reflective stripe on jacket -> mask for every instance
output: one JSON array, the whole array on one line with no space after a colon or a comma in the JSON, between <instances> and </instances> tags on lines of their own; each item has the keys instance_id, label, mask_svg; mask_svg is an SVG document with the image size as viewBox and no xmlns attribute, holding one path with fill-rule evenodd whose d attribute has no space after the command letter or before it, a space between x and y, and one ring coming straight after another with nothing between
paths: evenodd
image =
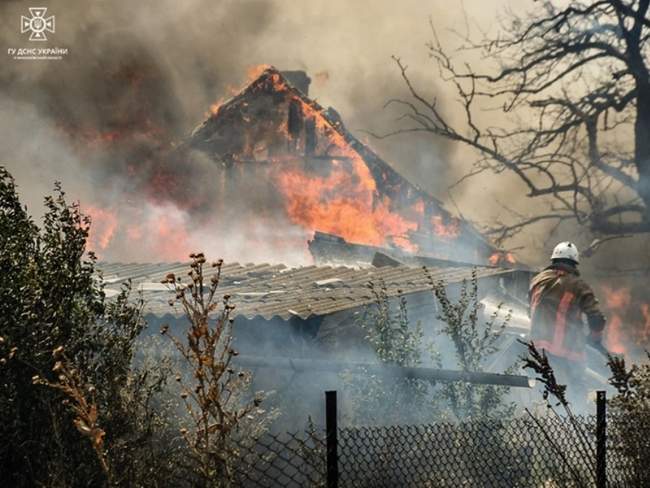
<instances>
[{"instance_id":1,"label":"reflective stripe on jacket","mask_svg":"<svg viewBox=\"0 0 650 488\"><path fill-rule=\"evenodd\" d=\"M590 333L594 336L600 335L604 327L604 318L599 309L598 302L590 286L580 278L577 269L572 266L560 263L552 265L534 277L530 284L529 295L531 323L531 339L539 349L545 349L548 353L574 361L583 361L585 357L585 332L581 314L586 314L589 321Z\"/></svg>"}]
</instances>

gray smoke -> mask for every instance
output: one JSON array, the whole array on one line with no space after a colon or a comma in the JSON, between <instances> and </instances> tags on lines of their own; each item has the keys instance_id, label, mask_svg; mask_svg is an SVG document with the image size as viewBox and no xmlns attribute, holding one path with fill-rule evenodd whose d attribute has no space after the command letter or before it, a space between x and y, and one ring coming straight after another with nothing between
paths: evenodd
<instances>
[{"instance_id":1,"label":"gray smoke","mask_svg":"<svg viewBox=\"0 0 650 488\"><path fill-rule=\"evenodd\" d=\"M258 0L209 2L205 0L186 1L96 2L54 0L41 3L56 20L56 31L44 46L69 48L69 53L62 61L16 61L7 57L0 73L0 110L3 115L0 137L0 161L16 175L22 196L34 212L39 211L41 198L60 179L71 197L80 199L95 218L95 235L109 236L112 222L104 210L141 224L142 246L121 245L114 237L106 259L134 260L175 258L165 251L166 245L148 242L160 238L160 215L167 214L165 226L188 231L189 245L205 249L205 241L219 243L209 250L229 258L304 263L307 256L293 256L274 245L246 247L246 241L269 243L269 236L284 222L273 222L272 229L256 223L252 231L229 220L238 215L240 221L259 210L235 200L228 204L241 212L224 212L210 202L219 173L200 157L178 162L167 156L204 116L210 104L233 93L245 83L247 69L258 64L272 64L282 69L306 69L314 79L311 92L324 106L333 105L356 134L370 142L386 159L426 189L443 191L448 181L445 144L425 137L378 141L366 137L360 130L388 131L394 127L393 113L384 111L385 100L405 94L390 54L411 55L417 63L413 70L426 73L427 16L434 12L414 0L395 17L392 2L289 2ZM5 47L33 47L20 31L20 16L29 14L25 2L9 1L0 5L0 43ZM296 239L302 242L309 236L287 224L286 233L298 232ZM230 254L229 249L238 250L239 256Z\"/></svg>"}]
</instances>

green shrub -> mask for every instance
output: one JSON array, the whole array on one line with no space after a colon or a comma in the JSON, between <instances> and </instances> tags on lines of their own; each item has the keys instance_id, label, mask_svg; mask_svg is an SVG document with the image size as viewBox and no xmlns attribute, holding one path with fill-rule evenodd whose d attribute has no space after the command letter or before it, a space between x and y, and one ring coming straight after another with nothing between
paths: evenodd
<instances>
[{"instance_id":1,"label":"green shrub","mask_svg":"<svg viewBox=\"0 0 650 488\"><path fill-rule=\"evenodd\" d=\"M164 368L133 367L136 339L143 327L141 299L130 301L130 286L125 286L117 299L107 303L101 282L97 280L94 254L85 252L90 221L80 213L78 204L68 204L59 185L55 186L55 196L45 198L45 214L40 225L34 222L20 202L13 177L0 166L0 357L0 439L0 478L6 486L99 486L109 481L100 457L91 449L73 399L60 388L49 388L43 385L60 383L62 372L53 351L65 350L66 366L76 379L74 384L79 395L94 405L97 427L104 433L103 446L115 446L104 454L107 466L115 466L112 482L124 486L163 486L169 483L169 449L158 448L165 423L151 406L165 383Z\"/></svg>"}]
</instances>

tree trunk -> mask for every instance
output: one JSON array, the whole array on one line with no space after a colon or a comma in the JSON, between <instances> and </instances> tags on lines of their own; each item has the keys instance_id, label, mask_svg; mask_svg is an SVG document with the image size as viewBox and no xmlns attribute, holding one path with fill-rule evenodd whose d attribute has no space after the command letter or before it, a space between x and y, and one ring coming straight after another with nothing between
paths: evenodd
<instances>
[{"instance_id":1,"label":"tree trunk","mask_svg":"<svg viewBox=\"0 0 650 488\"><path fill-rule=\"evenodd\" d=\"M645 219L650 221L650 114L650 83L647 82L643 83L637 83L637 90L638 94L636 108L635 137L635 162L638 172L639 178L637 191L644 203L646 208Z\"/></svg>"}]
</instances>

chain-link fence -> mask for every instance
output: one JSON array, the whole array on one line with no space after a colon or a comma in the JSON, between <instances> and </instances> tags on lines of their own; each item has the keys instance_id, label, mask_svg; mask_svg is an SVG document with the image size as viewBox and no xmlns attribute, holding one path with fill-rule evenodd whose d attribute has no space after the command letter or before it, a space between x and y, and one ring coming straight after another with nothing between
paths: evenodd
<instances>
[{"instance_id":1,"label":"chain-link fence","mask_svg":"<svg viewBox=\"0 0 650 488\"><path fill-rule=\"evenodd\" d=\"M324 432L315 430L298 433L268 434L252 444L239 445L239 461L235 465L237 486L269 488L282 487L317 487L326 486L326 437Z\"/></svg>"},{"instance_id":2,"label":"chain-link fence","mask_svg":"<svg viewBox=\"0 0 650 488\"><path fill-rule=\"evenodd\" d=\"M496 419L411 426L344 427L336 430L334 454L328 450L328 437L324 431L268 436L244 451L246 462L240 465L238 483L242 486L269 487L409 487L581 487L604 486L598 478L596 417L563 418L552 414L547 416L528 416L500 421ZM607 487L637 487L650 486L648 442L650 433L636 430L638 439L622 438L616 432L624 432L629 436L630 429L616 429L616 423L623 420L610 418L608 422L609 437L605 448ZM333 461L337 464L335 470L328 469Z\"/></svg>"},{"instance_id":3,"label":"chain-link fence","mask_svg":"<svg viewBox=\"0 0 650 488\"><path fill-rule=\"evenodd\" d=\"M650 419L647 415L631 412L614 416L607 416L607 471L609 483L608 487L628 486L632 487L650 487Z\"/></svg>"}]
</instances>

